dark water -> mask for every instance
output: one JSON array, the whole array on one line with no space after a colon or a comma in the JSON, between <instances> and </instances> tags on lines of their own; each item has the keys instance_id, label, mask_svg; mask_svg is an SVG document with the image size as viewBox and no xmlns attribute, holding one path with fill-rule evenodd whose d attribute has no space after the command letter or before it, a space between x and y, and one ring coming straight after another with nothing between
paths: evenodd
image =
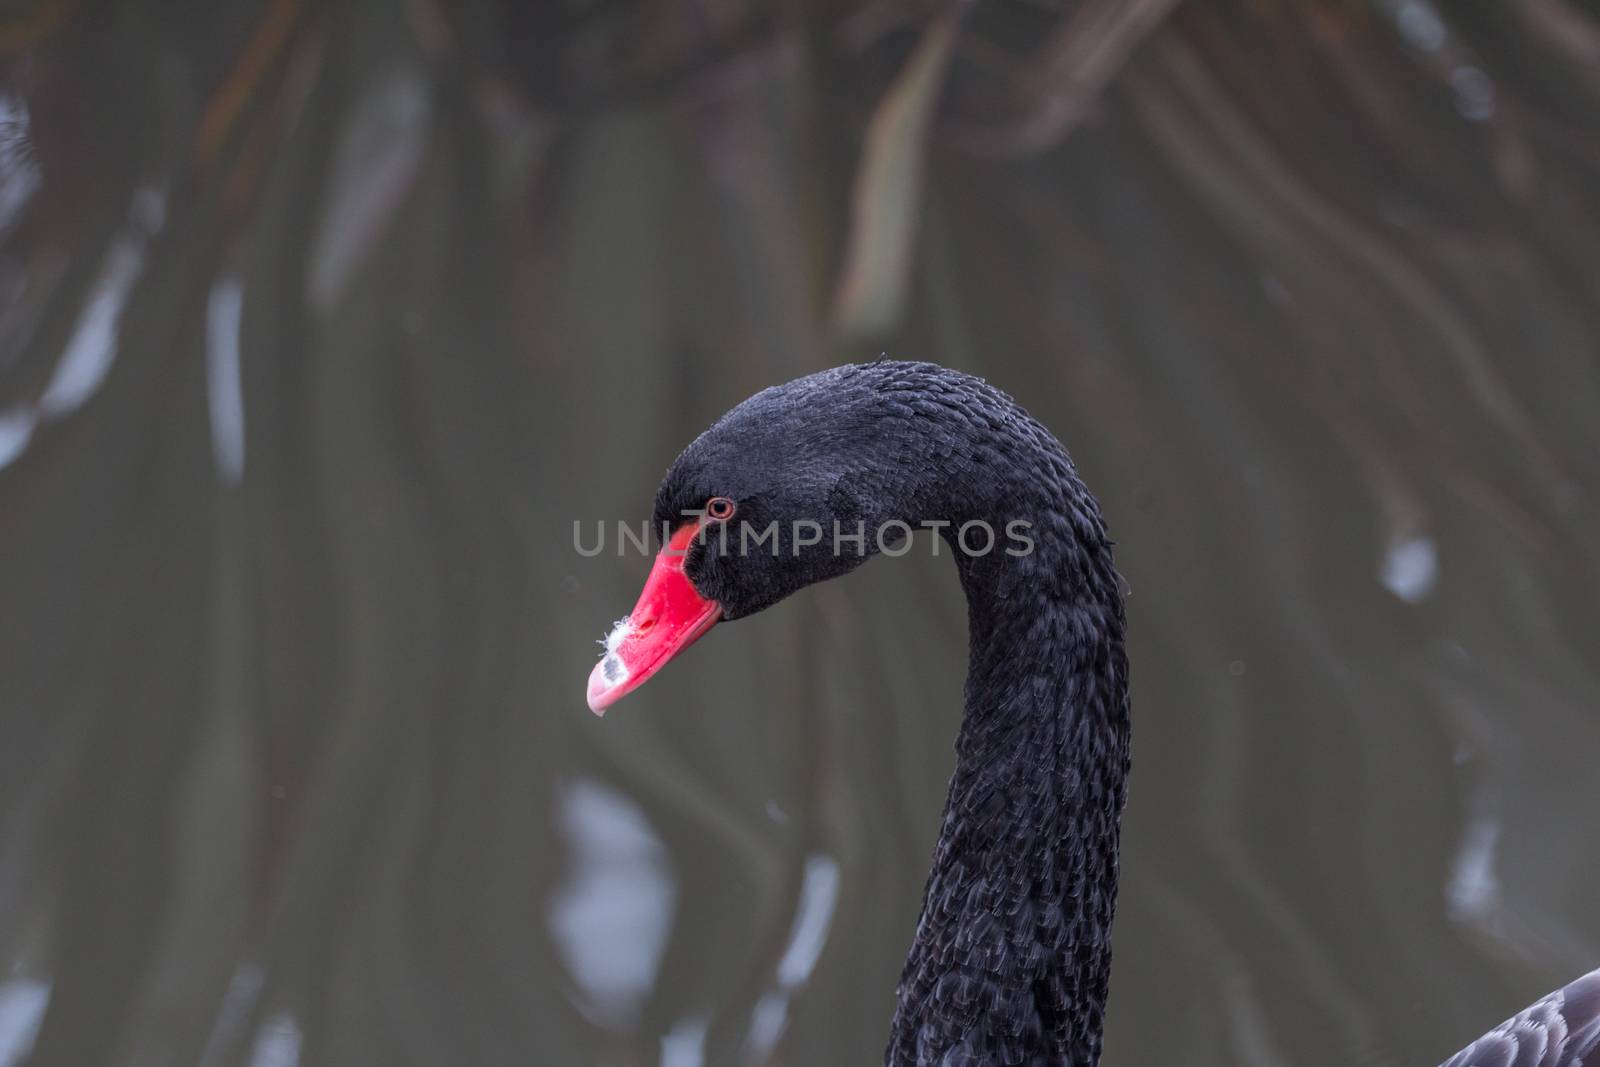
<instances>
[{"instance_id":1,"label":"dark water","mask_svg":"<svg viewBox=\"0 0 1600 1067\"><path fill-rule=\"evenodd\" d=\"M372 1064L837 1065L878 1061L952 759L966 633L950 564L917 551L718 631L602 722L583 707L596 638L633 603L646 561L575 552L572 522L645 518L660 471L706 422L755 389L851 357L928 356L991 377L1058 431L1103 499L1129 586L1137 734L1106 1064L1427 1064L1600 958L1600 196L1600 12L1569 0L1433 7L1425 2L988 4L960 28L899 4L838 5L827 18L733 4L133 3L42 0L4 6L0 41L0 1064Z\"/></svg>"}]
</instances>

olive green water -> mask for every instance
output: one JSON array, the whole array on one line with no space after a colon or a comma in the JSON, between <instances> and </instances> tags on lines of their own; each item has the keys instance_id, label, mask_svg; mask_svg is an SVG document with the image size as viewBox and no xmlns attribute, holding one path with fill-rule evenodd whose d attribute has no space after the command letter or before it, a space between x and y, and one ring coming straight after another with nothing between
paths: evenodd
<instances>
[{"instance_id":1,"label":"olive green water","mask_svg":"<svg viewBox=\"0 0 1600 1067\"><path fill-rule=\"evenodd\" d=\"M1012 392L1059 434L1102 499L1129 588L1136 734L1106 1065L1428 1064L1600 958L1600 11L1570 0L1434 7L1420 1L987 4L961 25L908 4L842 4L828 17L735 4L132 3L41 0L0 12L0 1065L852 1065L878 1062L950 768L966 640L950 562L917 550L717 631L602 721L582 701L598 638L633 603L647 560L576 551L573 524L643 520L665 464L712 418L759 387L880 350L975 370Z\"/></svg>"}]
</instances>

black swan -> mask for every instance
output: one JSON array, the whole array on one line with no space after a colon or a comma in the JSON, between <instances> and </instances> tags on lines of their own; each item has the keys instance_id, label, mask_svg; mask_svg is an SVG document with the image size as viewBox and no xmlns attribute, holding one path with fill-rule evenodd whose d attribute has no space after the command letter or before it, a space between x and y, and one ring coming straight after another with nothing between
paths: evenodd
<instances>
[{"instance_id":1,"label":"black swan","mask_svg":"<svg viewBox=\"0 0 1600 1067\"><path fill-rule=\"evenodd\" d=\"M957 755L916 933L900 981L885 1063L892 1067L958 1067L989 1064L1092 1067L1100 1056L1118 875L1119 831L1129 769L1129 708L1123 601L1101 512L1058 440L1008 396L975 377L927 363L881 361L826 370L758 393L722 417L674 461L655 498L653 523L665 541L633 613L614 628L588 683L588 702L597 714L636 687L721 620L750 616L809 584L846 573L878 550L899 550L909 530L932 524L950 543L968 603L970 656ZM1448 1061L1448 1067L1578 1067L1589 1058L1600 1065L1600 970L1543 999Z\"/></svg>"}]
</instances>

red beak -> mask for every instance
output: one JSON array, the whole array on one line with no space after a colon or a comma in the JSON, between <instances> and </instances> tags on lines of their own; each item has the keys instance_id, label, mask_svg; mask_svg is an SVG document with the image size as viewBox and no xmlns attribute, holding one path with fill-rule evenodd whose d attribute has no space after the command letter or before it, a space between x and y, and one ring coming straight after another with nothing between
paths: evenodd
<instances>
[{"instance_id":1,"label":"red beak","mask_svg":"<svg viewBox=\"0 0 1600 1067\"><path fill-rule=\"evenodd\" d=\"M657 556L637 604L629 616L617 624L606 640L606 653L590 675L587 688L588 706L597 714L634 689L710 629L721 618L721 604L702 596L682 571L690 544L700 530L699 524L690 523L676 532Z\"/></svg>"}]
</instances>

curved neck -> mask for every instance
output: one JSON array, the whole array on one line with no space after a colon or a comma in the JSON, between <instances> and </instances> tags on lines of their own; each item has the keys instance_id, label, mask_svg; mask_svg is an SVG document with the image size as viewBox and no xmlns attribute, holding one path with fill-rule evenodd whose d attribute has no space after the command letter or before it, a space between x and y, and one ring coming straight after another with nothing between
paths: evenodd
<instances>
[{"instance_id":1,"label":"curved neck","mask_svg":"<svg viewBox=\"0 0 1600 1067\"><path fill-rule=\"evenodd\" d=\"M1119 828L1128 771L1129 717L1122 598L1098 510L1056 445L1048 467L1066 476L1030 479L998 495L1016 515L1019 504L1033 525L1034 551L1022 556L956 557L968 602L970 659L956 760L915 939L902 972L887 1064L1022 1062L1091 1067L1098 1062L1110 963L1110 935L1117 889Z\"/></svg>"}]
</instances>

